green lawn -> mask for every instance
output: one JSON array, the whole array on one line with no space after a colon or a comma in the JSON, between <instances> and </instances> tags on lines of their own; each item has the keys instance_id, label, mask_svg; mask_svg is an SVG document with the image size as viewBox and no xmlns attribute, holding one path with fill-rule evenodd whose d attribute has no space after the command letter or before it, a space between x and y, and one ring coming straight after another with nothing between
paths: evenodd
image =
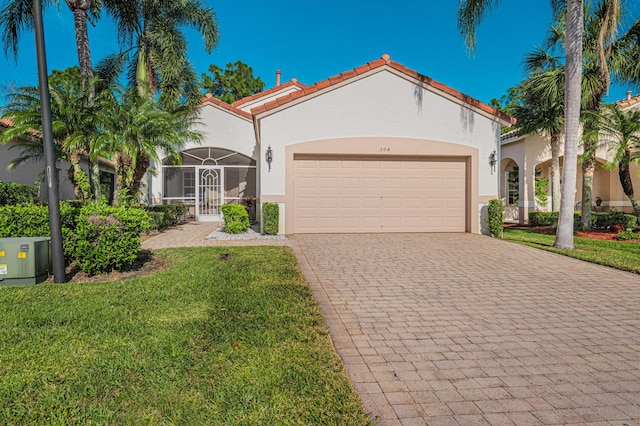
<instances>
[{"instance_id":1,"label":"green lawn","mask_svg":"<svg viewBox=\"0 0 640 426\"><path fill-rule=\"evenodd\" d=\"M114 282L0 288L0 424L238 424L253 425L266 424L360 425L369 423L360 399L353 389L338 356L334 351L323 320L290 250L281 247L173 249L160 252L172 265L168 270L143 278Z\"/></svg>"},{"instance_id":2,"label":"green lawn","mask_svg":"<svg viewBox=\"0 0 640 426\"><path fill-rule=\"evenodd\" d=\"M560 250L553 247L555 236L542 234L535 229L525 228L509 227L504 229L504 239L510 241L558 253L582 260L640 274L640 243L636 242L609 241L595 240L583 238L574 238L574 244L575 250Z\"/></svg>"}]
</instances>

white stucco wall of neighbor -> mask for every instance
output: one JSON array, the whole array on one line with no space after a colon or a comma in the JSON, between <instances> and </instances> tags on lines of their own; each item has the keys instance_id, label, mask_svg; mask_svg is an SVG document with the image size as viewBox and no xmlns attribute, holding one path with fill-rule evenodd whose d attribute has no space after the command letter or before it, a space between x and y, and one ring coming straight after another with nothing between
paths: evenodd
<instances>
[{"instance_id":1,"label":"white stucco wall of neighbor","mask_svg":"<svg viewBox=\"0 0 640 426\"><path fill-rule=\"evenodd\" d=\"M345 139L351 141L371 138L371 144L353 143L352 154L375 155L422 155L426 156L459 155L467 156L473 151L470 181L476 181L474 199L482 203L498 194L498 175L489 165L489 154L498 148L500 124L490 118L475 111L431 88L422 88L403 74L384 68L358 79L335 85L316 94L308 95L303 102L295 101L281 110L270 111L259 115L262 156L269 145L274 153L271 171L263 168L260 175L262 196L283 196L286 191L288 177L286 163L297 149L293 145L314 141ZM445 155L439 151L444 144L460 146L459 154L455 154L455 148ZM476 204L477 210L475 215L481 213L482 204ZM421 143L406 143L402 140L420 141ZM350 152L347 147L340 152Z\"/></svg>"},{"instance_id":2,"label":"white stucco wall of neighbor","mask_svg":"<svg viewBox=\"0 0 640 426\"><path fill-rule=\"evenodd\" d=\"M17 166L9 171L8 164L20 155L21 149L17 147L9 149L12 145L10 144L0 144L0 181L11 182L27 185L33 185L37 183L40 189L40 199L45 202L48 198L48 189L40 175L44 176L45 164L44 160L30 161ZM63 160L58 160L55 165L58 170L58 183L59 199L64 200L71 200L76 199L72 184L68 177L69 163ZM81 166L85 173L89 172L88 164L83 160ZM106 170L102 166L100 170Z\"/></svg>"},{"instance_id":3,"label":"white stucco wall of neighbor","mask_svg":"<svg viewBox=\"0 0 640 426\"><path fill-rule=\"evenodd\" d=\"M195 126L194 130L201 132L203 136L202 143L195 143L191 142L185 145L181 150L187 150L199 147L216 147L238 152L246 156L257 160L258 154L255 142L255 135L252 121L232 113L220 107L209 104L200 108L199 124ZM159 205L162 201L162 177L160 173L156 173L151 180L151 202Z\"/></svg>"}]
</instances>

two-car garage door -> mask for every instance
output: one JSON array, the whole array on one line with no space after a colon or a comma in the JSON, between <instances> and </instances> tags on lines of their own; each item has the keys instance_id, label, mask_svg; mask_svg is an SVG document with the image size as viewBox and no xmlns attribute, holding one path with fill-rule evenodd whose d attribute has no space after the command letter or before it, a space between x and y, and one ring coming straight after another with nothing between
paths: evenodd
<instances>
[{"instance_id":1,"label":"two-car garage door","mask_svg":"<svg viewBox=\"0 0 640 426\"><path fill-rule=\"evenodd\" d=\"M466 232L467 193L466 158L446 158L412 157L403 158L385 157L357 158L349 157L295 156L294 161L294 212L294 233L348 233L371 232Z\"/></svg>"}]
</instances>

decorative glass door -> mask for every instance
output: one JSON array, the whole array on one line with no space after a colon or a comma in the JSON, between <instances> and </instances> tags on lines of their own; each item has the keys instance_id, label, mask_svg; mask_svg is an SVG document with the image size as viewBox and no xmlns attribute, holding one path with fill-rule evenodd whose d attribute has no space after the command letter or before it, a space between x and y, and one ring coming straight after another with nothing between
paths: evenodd
<instances>
[{"instance_id":1,"label":"decorative glass door","mask_svg":"<svg viewBox=\"0 0 640 426\"><path fill-rule=\"evenodd\" d=\"M210 167L204 166L197 168L196 192L198 195L196 199L196 220L201 221L217 221L222 219L220 208L223 198L223 175L221 167Z\"/></svg>"}]
</instances>

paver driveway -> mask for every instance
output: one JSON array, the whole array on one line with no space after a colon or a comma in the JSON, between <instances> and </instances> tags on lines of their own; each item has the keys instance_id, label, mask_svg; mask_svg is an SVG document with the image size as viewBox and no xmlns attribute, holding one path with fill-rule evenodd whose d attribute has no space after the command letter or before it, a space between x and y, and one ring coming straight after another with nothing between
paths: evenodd
<instances>
[{"instance_id":1,"label":"paver driveway","mask_svg":"<svg viewBox=\"0 0 640 426\"><path fill-rule=\"evenodd\" d=\"M636 424L640 416L640 276L477 235L463 234L394 234L390 235L295 235L290 241L327 321L335 344L367 409L379 425L448 424Z\"/></svg>"}]
</instances>

